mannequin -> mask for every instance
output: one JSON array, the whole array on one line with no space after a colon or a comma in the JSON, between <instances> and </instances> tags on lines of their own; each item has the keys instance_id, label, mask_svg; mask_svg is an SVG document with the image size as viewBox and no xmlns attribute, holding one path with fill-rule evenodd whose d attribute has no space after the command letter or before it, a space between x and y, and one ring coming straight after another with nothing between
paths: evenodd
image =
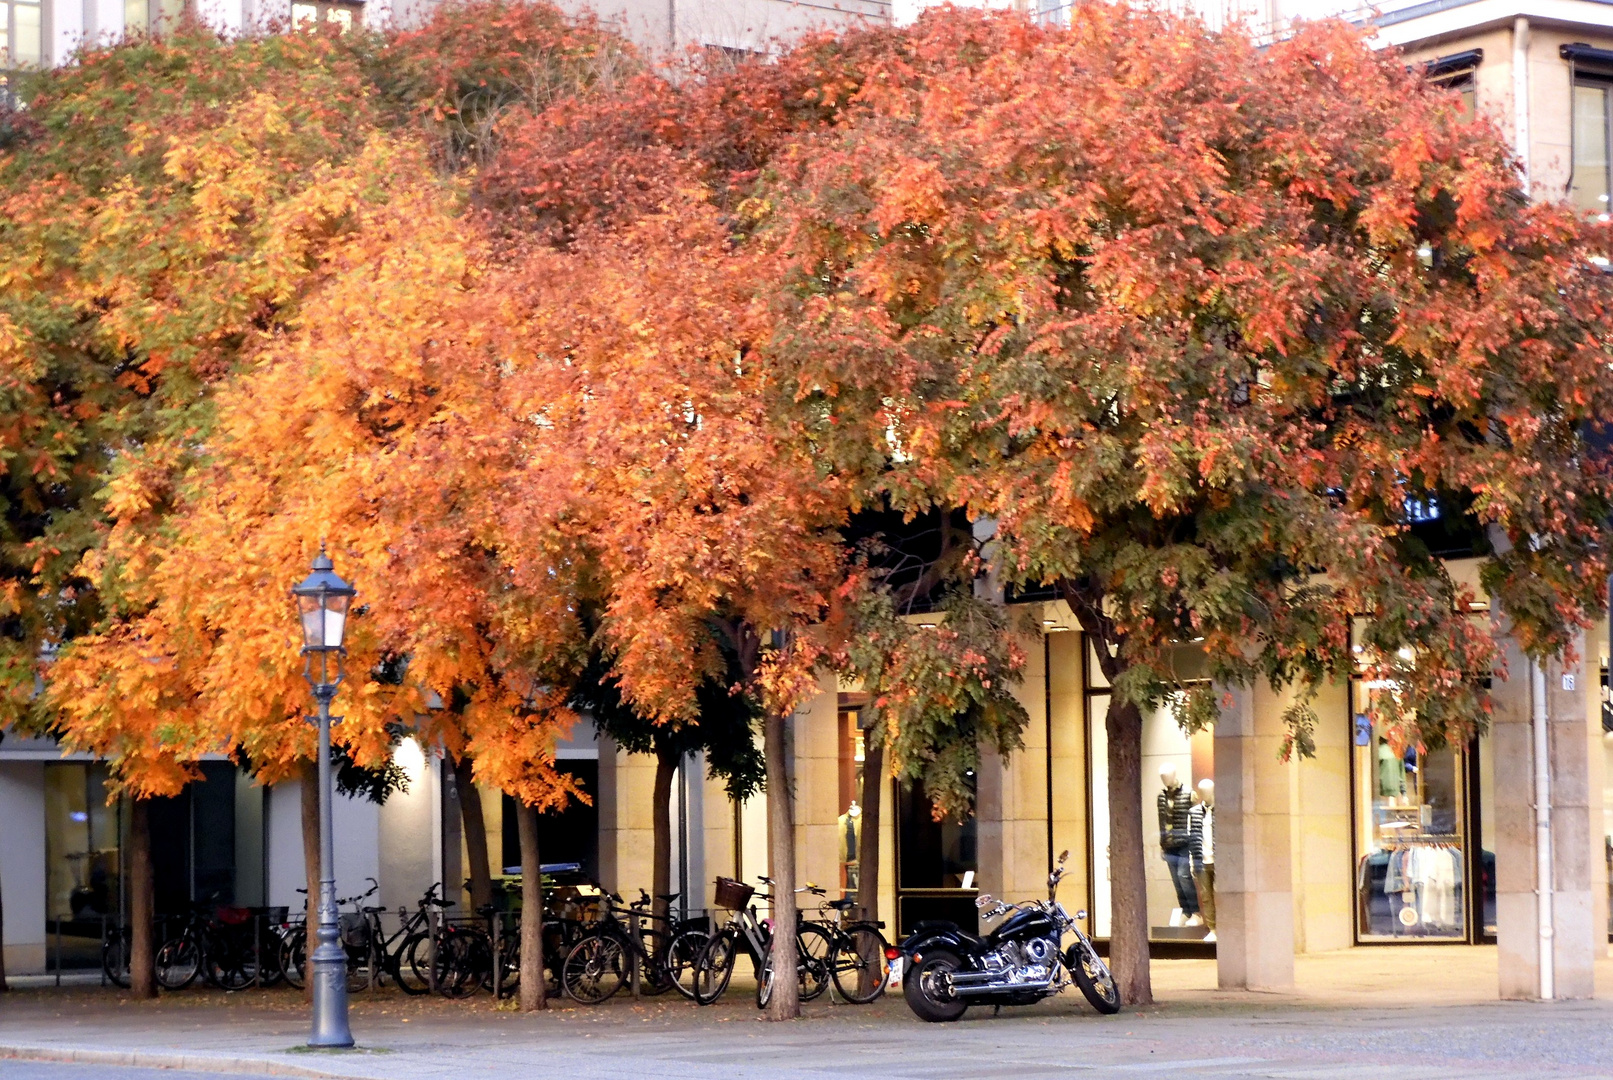
<instances>
[{"instance_id":1,"label":"mannequin","mask_svg":"<svg viewBox=\"0 0 1613 1080\"><path fill-rule=\"evenodd\" d=\"M858 884L858 861L862 811L857 801L852 800L846 812L837 819L838 834L842 850L842 862L845 868L846 889L855 889Z\"/></svg>"},{"instance_id":2,"label":"mannequin","mask_svg":"<svg viewBox=\"0 0 1613 1080\"><path fill-rule=\"evenodd\" d=\"M1162 788L1157 800L1162 854L1168 866L1182 916L1187 920L1195 920L1199 913L1191 866L1190 795L1183 787L1175 765L1167 762L1159 769Z\"/></svg>"},{"instance_id":3,"label":"mannequin","mask_svg":"<svg viewBox=\"0 0 1613 1080\"><path fill-rule=\"evenodd\" d=\"M1215 941L1214 862L1214 781L1207 778L1197 784L1197 803L1190 809L1190 852L1192 873L1203 923L1209 930L1205 941Z\"/></svg>"}]
</instances>

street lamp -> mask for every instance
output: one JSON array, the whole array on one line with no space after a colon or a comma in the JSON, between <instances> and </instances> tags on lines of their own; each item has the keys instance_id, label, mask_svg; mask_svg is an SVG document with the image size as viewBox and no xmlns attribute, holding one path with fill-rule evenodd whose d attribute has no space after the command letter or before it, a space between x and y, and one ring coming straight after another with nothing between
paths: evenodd
<instances>
[{"instance_id":1,"label":"street lamp","mask_svg":"<svg viewBox=\"0 0 1613 1080\"><path fill-rule=\"evenodd\" d=\"M291 590L297 604L304 641L305 675L318 706L318 766L320 846L320 889L318 901L317 945L312 954L313 1015L309 1046L345 1048L355 1045L348 1022L346 955L339 942L333 851L330 705L343 678L344 636L347 617L356 589L335 573L322 544L309 576Z\"/></svg>"}]
</instances>

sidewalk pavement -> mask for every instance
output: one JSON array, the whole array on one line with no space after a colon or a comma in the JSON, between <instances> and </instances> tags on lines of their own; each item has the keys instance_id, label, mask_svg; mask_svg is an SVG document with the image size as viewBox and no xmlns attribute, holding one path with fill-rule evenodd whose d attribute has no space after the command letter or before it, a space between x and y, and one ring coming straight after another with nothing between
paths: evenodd
<instances>
[{"instance_id":1,"label":"sidewalk pavement","mask_svg":"<svg viewBox=\"0 0 1613 1080\"><path fill-rule=\"evenodd\" d=\"M744 986L706 1010L676 998L622 999L589 1009L563 1003L544 1015L499 1011L486 995L464 1001L355 995L352 1025L361 1047L352 1053L299 1050L307 1031L307 1008L296 992L189 992L145 1003L97 988L24 990L0 999L0 1058L344 1080L464 1080L467 1076L532 1074L592 1080L874 1077L1030 1080L1079 1074L1327 1080L1453 1080L1458 1077L1613 1076L1613 1000L1548 1004L1497 1002L1494 948L1359 949L1300 960L1296 993L1280 995L1217 992L1212 961L1160 961L1153 966L1158 1005L1098 1017L1075 994L1019 1009L972 1009L960 1024L926 1025L915 1021L898 995L864 1008L816 1001L795 1024L762 1023Z\"/></svg>"}]
</instances>

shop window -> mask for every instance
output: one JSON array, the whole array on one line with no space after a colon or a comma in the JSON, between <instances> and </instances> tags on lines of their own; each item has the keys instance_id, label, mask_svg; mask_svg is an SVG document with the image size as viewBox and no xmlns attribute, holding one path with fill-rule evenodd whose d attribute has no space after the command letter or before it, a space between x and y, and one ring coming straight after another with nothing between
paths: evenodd
<instances>
[{"instance_id":1,"label":"shop window","mask_svg":"<svg viewBox=\"0 0 1613 1080\"><path fill-rule=\"evenodd\" d=\"M122 899L122 883L119 860L121 819L119 803L107 804L106 767L94 764L52 763L45 765L46 931L63 967L97 967L103 918L116 918Z\"/></svg>"},{"instance_id":2,"label":"shop window","mask_svg":"<svg viewBox=\"0 0 1613 1080\"><path fill-rule=\"evenodd\" d=\"M840 865L840 888L845 895L854 894L859 884L859 858L862 822L864 771L866 753L865 732L861 725L861 710L854 708L842 708L838 714L839 749L838 758L838 789L840 813L837 818L836 838L837 860Z\"/></svg>"},{"instance_id":3,"label":"shop window","mask_svg":"<svg viewBox=\"0 0 1613 1080\"><path fill-rule=\"evenodd\" d=\"M1609 212L1609 200L1613 184L1610 130L1613 116L1608 96L1613 92L1613 80L1578 73L1574 79L1572 111L1573 165L1569 194L1570 202L1583 212L1596 214L1605 219Z\"/></svg>"},{"instance_id":4,"label":"shop window","mask_svg":"<svg viewBox=\"0 0 1613 1080\"><path fill-rule=\"evenodd\" d=\"M1478 940L1495 930L1495 859L1485 837L1490 815L1482 812L1490 766L1487 740L1467 746L1429 745L1418 740L1414 724L1395 722L1394 683L1353 676L1350 697L1355 848L1356 940L1377 943Z\"/></svg>"},{"instance_id":5,"label":"shop window","mask_svg":"<svg viewBox=\"0 0 1613 1080\"><path fill-rule=\"evenodd\" d=\"M1213 942L1215 921L1214 792L1213 729L1187 734L1177 721L1173 707L1166 705L1143 716L1142 767L1143 836L1150 940L1158 942ZM1111 697L1089 637L1086 664L1086 700L1092 799L1090 849L1093 854L1092 930L1096 937L1108 938L1112 931L1109 790L1107 759L1107 716ZM1181 650L1179 670L1191 672L1202 665L1201 653L1187 646Z\"/></svg>"},{"instance_id":6,"label":"shop window","mask_svg":"<svg viewBox=\"0 0 1613 1080\"><path fill-rule=\"evenodd\" d=\"M344 2L337 0L294 0L291 10L291 20L294 28L301 28L327 25L343 32L350 30L355 26L362 25L362 3Z\"/></svg>"}]
</instances>

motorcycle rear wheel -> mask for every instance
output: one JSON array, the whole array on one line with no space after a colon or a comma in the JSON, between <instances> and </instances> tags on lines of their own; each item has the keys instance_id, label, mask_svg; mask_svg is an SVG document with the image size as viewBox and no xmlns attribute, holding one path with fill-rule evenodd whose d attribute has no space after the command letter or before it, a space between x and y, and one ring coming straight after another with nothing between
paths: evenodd
<instances>
[{"instance_id":1,"label":"motorcycle rear wheel","mask_svg":"<svg viewBox=\"0 0 1613 1080\"><path fill-rule=\"evenodd\" d=\"M905 975L903 982L903 993L909 1007L919 1019L932 1023L957 1021L968 1008L968 1003L957 997L952 988L951 976L961 965L959 958L948 950L926 951L917 966Z\"/></svg>"},{"instance_id":2,"label":"motorcycle rear wheel","mask_svg":"<svg viewBox=\"0 0 1613 1080\"><path fill-rule=\"evenodd\" d=\"M1111 972L1103 961L1088 944L1078 941L1067 950L1065 960L1076 984L1088 1001L1100 1014L1111 1015L1119 1012L1121 1004L1117 986Z\"/></svg>"}]
</instances>

